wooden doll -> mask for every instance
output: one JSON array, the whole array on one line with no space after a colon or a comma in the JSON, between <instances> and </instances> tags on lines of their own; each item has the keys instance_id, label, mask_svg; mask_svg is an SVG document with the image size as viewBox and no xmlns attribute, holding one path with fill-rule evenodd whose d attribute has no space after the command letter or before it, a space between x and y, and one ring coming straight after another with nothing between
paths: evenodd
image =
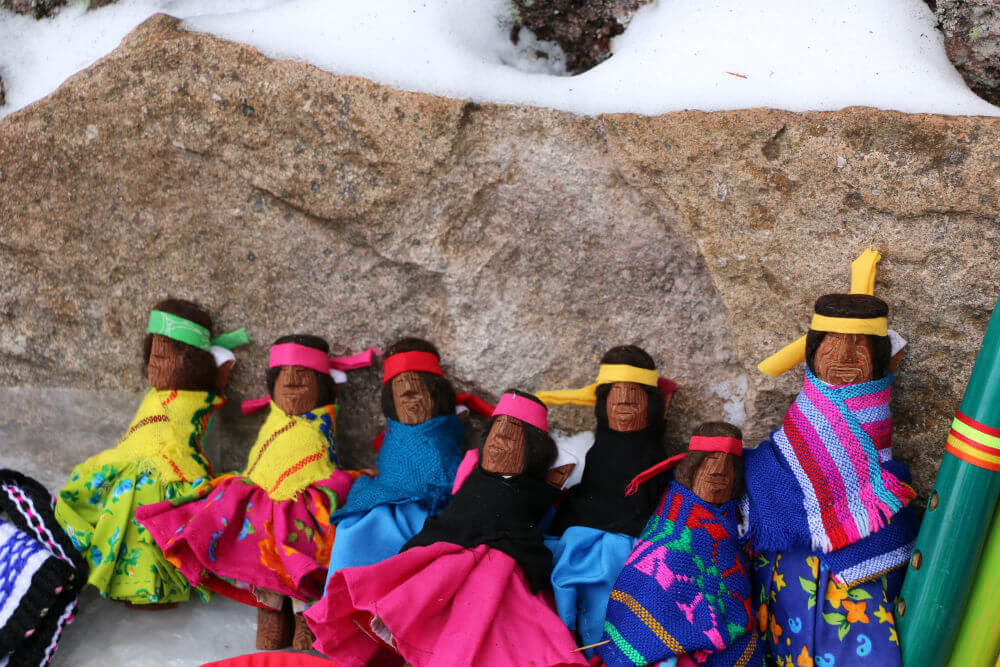
<instances>
[{"instance_id":1,"label":"wooden doll","mask_svg":"<svg viewBox=\"0 0 1000 667\"><path fill-rule=\"evenodd\" d=\"M689 452L673 457L637 477L629 487L630 491L677 463L675 475L623 567L611 593L605 621L603 643L596 649L607 667L639 667L677 657L679 665L713 667L763 667L763 652L751 605L750 565L738 542L739 499L743 492L742 435L739 429L722 421L699 425L689 443Z\"/></svg>"},{"instance_id":2,"label":"wooden doll","mask_svg":"<svg viewBox=\"0 0 1000 667\"><path fill-rule=\"evenodd\" d=\"M817 665L898 667L901 663L893 610L915 534L915 523L907 505L914 496L906 466L892 459L890 403L894 362L887 324L888 306L871 294L878 254L868 250L854 265L851 294L832 294L818 298L809 334L760 366L770 374L780 373L804 360L807 364L803 388L785 415L782 425L755 449L744 453L747 493L742 504L748 524L747 543L757 557L755 561L755 606L770 659L787 665L815 661Z\"/></svg>"},{"instance_id":3,"label":"wooden doll","mask_svg":"<svg viewBox=\"0 0 1000 667\"><path fill-rule=\"evenodd\" d=\"M346 503L336 514L337 535L330 561L330 574L341 568L373 564L392 556L421 529L426 518L440 512L450 500L452 483L461 460L465 426L456 413L457 395L441 369L437 349L429 342L414 338L404 338L389 347L385 355L381 405L387 421L379 446L376 477L359 479L352 488ZM492 407L470 395L459 395L471 408L487 415Z\"/></svg>"},{"instance_id":4,"label":"wooden doll","mask_svg":"<svg viewBox=\"0 0 1000 667\"><path fill-rule=\"evenodd\" d=\"M539 397L548 405L573 404L594 406L598 424L594 444L586 455L582 482L566 491L549 531L557 540L550 540L554 555L552 585L559 614L567 626L579 634L582 647L600 642L608 597L615 580L662 494L666 481L662 478L643 486L637 494L626 497L622 490L634 476L666 458L662 440L666 407L675 387L671 381L660 378L650 355L636 345L613 347L603 356L596 384L581 390L539 392Z\"/></svg>"},{"instance_id":5,"label":"wooden doll","mask_svg":"<svg viewBox=\"0 0 1000 667\"><path fill-rule=\"evenodd\" d=\"M221 392L227 384L233 356L224 349L218 355L230 359L218 367L212 350L234 347L249 341L243 330L212 339L212 319L204 309L190 301L167 299L156 304L150 316L144 347L144 367L150 387L125 435L117 445L76 466L58 497L55 515L90 565L88 581L104 596L142 608L162 608L189 599L190 588L184 576L166 560L148 532L134 519L138 507L184 496L208 483L213 471L200 445L212 418L224 401Z\"/></svg>"},{"instance_id":6,"label":"wooden doll","mask_svg":"<svg viewBox=\"0 0 1000 667\"><path fill-rule=\"evenodd\" d=\"M371 365L372 350L352 358L330 358L328 342L318 336L302 334L279 337L271 347L267 378L268 398L244 402L245 414L266 406L270 408L242 473L219 476L198 493L143 508L138 516L168 557L193 585L210 584L219 577L251 586L259 606L257 649L281 649L293 641L290 606L298 612L294 620L294 648L307 650L313 642L300 611L321 596L334 534L329 517L345 499L356 475L340 469L336 447L336 386L333 375L345 380L341 369Z\"/></svg>"},{"instance_id":7,"label":"wooden doll","mask_svg":"<svg viewBox=\"0 0 1000 667\"><path fill-rule=\"evenodd\" d=\"M501 667L586 665L571 635L539 592L549 586L552 553L545 547L538 524L560 491L545 479L556 458L556 446L547 431L547 410L537 398L511 389L503 395L494 412L489 432L479 450L479 464L472 470L447 508L437 518L430 518L398 555L371 566L344 569L333 573L326 594L341 604L312 608L306 613L318 636L317 647L343 667L362 667L380 647L389 647L414 667Z\"/></svg>"}]
</instances>

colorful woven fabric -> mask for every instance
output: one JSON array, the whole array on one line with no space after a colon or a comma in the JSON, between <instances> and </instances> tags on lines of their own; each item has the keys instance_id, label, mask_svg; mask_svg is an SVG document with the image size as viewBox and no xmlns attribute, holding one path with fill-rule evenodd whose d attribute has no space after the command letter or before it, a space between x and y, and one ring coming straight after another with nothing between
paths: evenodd
<instances>
[{"instance_id":1,"label":"colorful woven fabric","mask_svg":"<svg viewBox=\"0 0 1000 667\"><path fill-rule=\"evenodd\" d=\"M803 389L787 412L782 426L757 448L744 452L747 492L745 508L748 513L749 532L746 538L755 550L782 550L795 547L807 547L828 552L847 546L879 530L915 496L913 489L890 472L882 463L891 458L891 425L889 405L893 375L870 382L841 386L828 385L819 380L807 368Z\"/></svg>"},{"instance_id":2,"label":"colorful woven fabric","mask_svg":"<svg viewBox=\"0 0 1000 667\"><path fill-rule=\"evenodd\" d=\"M689 655L698 663L712 665L762 665L762 654L754 635L749 564L737 544L737 501L716 506L702 500L691 490L672 482L631 553L614 586L608 605L603 639L610 642L598 648L598 652L608 666L645 665L674 656Z\"/></svg>"},{"instance_id":3,"label":"colorful woven fabric","mask_svg":"<svg viewBox=\"0 0 1000 667\"><path fill-rule=\"evenodd\" d=\"M906 568L899 566L874 579L852 586L837 581L818 554L804 549L782 553L769 552L759 555L754 562L754 605L759 629L765 642L768 664L787 666L813 665L819 667L901 667L901 658L893 611Z\"/></svg>"},{"instance_id":4,"label":"colorful woven fabric","mask_svg":"<svg viewBox=\"0 0 1000 667\"><path fill-rule=\"evenodd\" d=\"M318 599L322 593L334 534L330 518L360 473L336 469L334 407L324 406L302 415L289 416L272 403L269 417L262 426L243 475L224 475L197 489L193 494L139 509L137 517L155 539L169 561L177 567L192 585L205 584L210 576L224 577L306 601Z\"/></svg>"},{"instance_id":5,"label":"colorful woven fabric","mask_svg":"<svg viewBox=\"0 0 1000 667\"><path fill-rule=\"evenodd\" d=\"M313 606L305 615L317 638L315 646L341 667L361 667L368 664L381 646L391 646L414 667L566 667L587 665L572 637L541 594L531 595L524 573L513 557L484 544L470 549L443 541L432 545L409 549L390 559L371 566L337 571L326 593L341 602L337 605Z\"/></svg>"},{"instance_id":6,"label":"colorful woven fabric","mask_svg":"<svg viewBox=\"0 0 1000 667\"><path fill-rule=\"evenodd\" d=\"M138 507L186 496L209 481L210 467L199 445L214 413L225 401L215 392L149 390L120 445L79 464L59 494L56 506L56 517L90 566L88 581L104 596L139 604L180 602L189 599L190 590L186 579L166 560L148 532L134 517ZM199 591L206 600L208 593Z\"/></svg>"},{"instance_id":7,"label":"colorful woven fabric","mask_svg":"<svg viewBox=\"0 0 1000 667\"><path fill-rule=\"evenodd\" d=\"M377 475L373 478L360 479L352 488L346 504L334 517L335 522L350 515L364 512L380 504L396 504L412 501L422 504L431 515L438 513L450 500L453 481L462 457L460 446L466 430L455 414L437 417L417 425L407 425L388 419L382 446L377 461Z\"/></svg>"},{"instance_id":8,"label":"colorful woven fabric","mask_svg":"<svg viewBox=\"0 0 1000 667\"><path fill-rule=\"evenodd\" d=\"M6 513L11 522L0 521L0 664L15 667L40 667L49 663L65 626L73 620L77 605L77 597L85 582L87 570L85 563L55 519L52 509L52 499L48 492L36 481L13 471L0 469L0 513Z\"/></svg>"},{"instance_id":9,"label":"colorful woven fabric","mask_svg":"<svg viewBox=\"0 0 1000 667\"><path fill-rule=\"evenodd\" d=\"M271 401L269 415L260 429L256 442L249 455L247 466L242 475L267 492L271 499L277 501L293 499L301 491L314 482L328 478L338 467L336 448L336 421L337 409L332 405L322 406L301 415L287 415Z\"/></svg>"}]
</instances>

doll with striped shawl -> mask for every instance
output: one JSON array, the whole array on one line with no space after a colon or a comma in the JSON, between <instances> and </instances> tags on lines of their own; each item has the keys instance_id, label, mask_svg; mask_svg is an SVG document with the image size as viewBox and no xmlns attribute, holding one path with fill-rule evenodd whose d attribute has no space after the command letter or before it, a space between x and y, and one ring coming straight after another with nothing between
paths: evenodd
<instances>
[{"instance_id":1,"label":"doll with striped shawl","mask_svg":"<svg viewBox=\"0 0 1000 667\"><path fill-rule=\"evenodd\" d=\"M878 254L869 250L854 263L851 294L830 294L818 299L809 334L761 364L761 370L775 376L805 360L803 387L777 430L756 448L744 454L747 492L741 504L747 519L745 539L754 556L756 613L770 659L780 664L898 667L901 663L893 610L917 528L908 505L914 496L907 467L892 458L890 400L896 362L887 326L888 306L871 294Z\"/></svg>"}]
</instances>

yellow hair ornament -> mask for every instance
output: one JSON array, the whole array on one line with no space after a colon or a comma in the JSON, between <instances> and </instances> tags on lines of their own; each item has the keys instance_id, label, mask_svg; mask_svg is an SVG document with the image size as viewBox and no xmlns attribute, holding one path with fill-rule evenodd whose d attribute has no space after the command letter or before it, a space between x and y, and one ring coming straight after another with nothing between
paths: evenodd
<instances>
[{"instance_id":1,"label":"yellow hair ornament","mask_svg":"<svg viewBox=\"0 0 1000 667\"><path fill-rule=\"evenodd\" d=\"M599 385L617 382L630 382L653 387L660 386L660 377L655 369L645 369L625 364L601 364L597 379L594 383L578 389L557 390L536 392L536 396L548 406L563 405L592 406L596 405L596 389Z\"/></svg>"},{"instance_id":2,"label":"yellow hair ornament","mask_svg":"<svg viewBox=\"0 0 1000 667\"><path fill-rule=\"evenodd\" d=\"M883 317L865 319L832 317L814 314L810 329L817 331L851 334L864 334L882 336L887 336L887 318ZM803 336L766 359L758 365L759 370L768 376L776 377L805 361L806 353L806 336ZM852 264L850 293L873 295L877 264L881 257L880 253L872 249L866 249Z\"/></svg>"}]
</instances>

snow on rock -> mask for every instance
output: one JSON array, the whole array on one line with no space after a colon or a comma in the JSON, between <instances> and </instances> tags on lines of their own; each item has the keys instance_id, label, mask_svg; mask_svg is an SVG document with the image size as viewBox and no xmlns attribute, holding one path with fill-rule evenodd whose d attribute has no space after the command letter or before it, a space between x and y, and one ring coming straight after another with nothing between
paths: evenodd
<instances>
[{"instance_id":1,"label":"snow on rock","mask_svg":"<svg viewBox=\"0 0 1000 667\"><path fill-rule=\"evenodd\" d=\"M332 3L327 0L130 0L87 13L79 3L42 22L5 12L0 18L0 76L7 80L8 102L0 111L4 116L48 94L68 77L108 52L136 25L157 10L186 19L186 29L207 32L255 46L270 56L306 61L335 74L357 75L403 89L482 101L538 105L581 113L636 112L651 115L685 109L713 110L771 106L791 110L833 110L856 104L903 111L971 115L1000 115L1000 109L974 96L948 61L930 9L919 0L846 0L837 3L794 0L750 3L733 0L660 0L639 10L626 33L615 41L614 57L581 75L567 78L543 72L530 46L515 47L508 41L513 11L509 0L382 0L377 3Z\"/></svg>"}]
</instances>

